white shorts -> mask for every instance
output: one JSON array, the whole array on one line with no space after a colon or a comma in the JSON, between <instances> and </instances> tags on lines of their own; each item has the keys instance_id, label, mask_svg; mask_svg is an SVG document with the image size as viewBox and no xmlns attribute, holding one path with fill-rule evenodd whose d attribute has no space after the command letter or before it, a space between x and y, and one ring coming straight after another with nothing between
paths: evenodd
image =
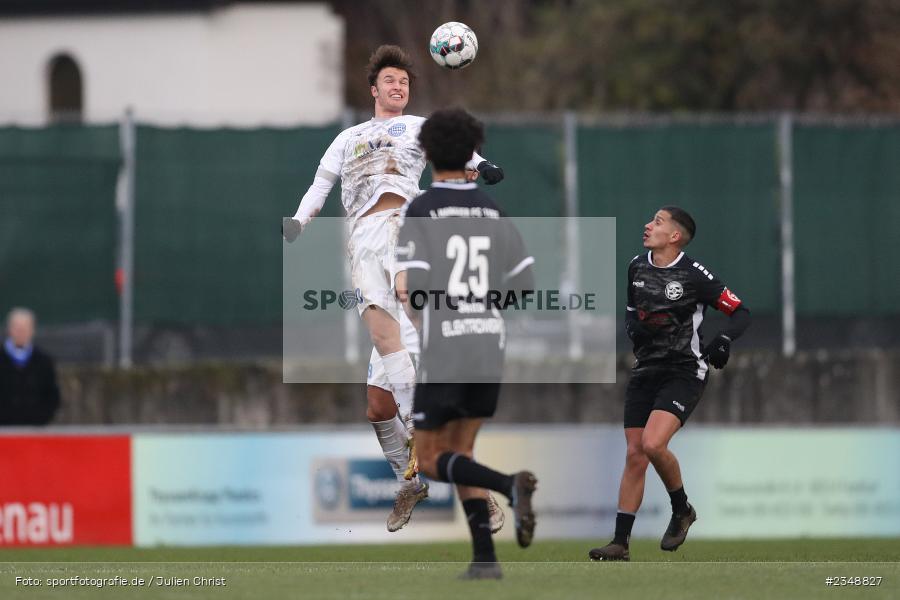
<instances>
[{"instance_id":1,"label":"white shorts","mask_svg":"<svg viewBox=\"0 0 900 600\"><path fill-rule=\"evenodd\" d=\"M400 321L403 309L394 292L394 278L397 272L394 253L402 218L400 210L386 210L358 219L351 232L348 247L351 270L351 283L363 300L357 305L360 315L370 306L378 306L388 312L395 320Z\"/></svg>"}]
</instances>

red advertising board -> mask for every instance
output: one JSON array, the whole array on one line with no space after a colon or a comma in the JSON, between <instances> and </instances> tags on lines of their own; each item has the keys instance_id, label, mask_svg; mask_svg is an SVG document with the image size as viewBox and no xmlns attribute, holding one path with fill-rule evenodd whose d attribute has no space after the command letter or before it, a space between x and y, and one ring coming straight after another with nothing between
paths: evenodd
<instances>
[{"instance_id":1,"label":"red advertising board","mask_svg":"<svg viewBox=\"0 0 900 600\"><path fill-rule=\"evenodd\" d=\"M0 546L102 545L131 545L132 537L131 444L129 436L102 436L16 435L0 437Z\"/></svg>"}]
</instances>

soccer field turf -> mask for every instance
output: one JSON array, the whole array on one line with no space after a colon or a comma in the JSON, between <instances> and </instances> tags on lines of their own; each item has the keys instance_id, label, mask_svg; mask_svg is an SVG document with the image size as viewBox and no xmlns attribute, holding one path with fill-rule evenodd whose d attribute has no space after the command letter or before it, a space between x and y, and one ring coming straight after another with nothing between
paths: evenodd
<instances>
[{"instance_id":1,"label":"soccer field turf","mask_svg":"<svg viewBox=\"0 0 900 600\"><path fill-rule=\"evenodd\" d=\"M543 598L565 600L572 598L667 599L727 598L731 599L822 598L900 598L900 539L820 540L688 541L677 553L660 552L657 541L639 540L632 543L632 563L592 563L587 560L588 541L539 541L526 551L510 543L498 543L498 555L505 564L503 581L457 581L469 557L468 543L452 543L264 548L242 547L137 549L129 548L12 549L0 550L0 598L57 599L131 598L214 599L322 598L401 599ZM50 578L117 578L143 578L143 587L71 585L50 588ZM881 578L876 585L826 585L826 578ZM226 586L194 585L194 577L224 578ZM188 586L163 585L156 578L186 578ZM16 577L39 579L41 586L16 585Z\"/></svg>"}]
</instances>

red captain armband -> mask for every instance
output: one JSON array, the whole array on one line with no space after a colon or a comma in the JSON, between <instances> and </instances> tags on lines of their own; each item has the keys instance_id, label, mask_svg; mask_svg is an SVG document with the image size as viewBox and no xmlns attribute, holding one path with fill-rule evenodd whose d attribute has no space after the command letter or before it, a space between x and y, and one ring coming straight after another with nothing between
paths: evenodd
<instances>
[{"instance_id":1,"label":"red captain armband","mask_svg":"<svg viewBox=\"0 0 900 600\"><path fill-rule=\"evenodd\" d=\"M741 304L741 300L732 292L726 287L725 287L716 302L715 307L718 310L730 316Z\"/></svg>"}]
</instances>

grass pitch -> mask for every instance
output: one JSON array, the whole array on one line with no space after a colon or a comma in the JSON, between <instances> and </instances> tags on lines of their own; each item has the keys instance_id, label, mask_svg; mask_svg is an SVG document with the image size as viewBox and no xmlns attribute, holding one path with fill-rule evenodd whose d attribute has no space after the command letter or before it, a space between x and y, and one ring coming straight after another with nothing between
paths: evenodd
<instances>
[{"instance_id":1,"label":"grass pitch","mask_svg":"<svg viewBox=\"0 0 900 600\"><path fill-rule=\"evenodd\" d=\"M165 598L191 600L205 598L267 600L271 598L426 600L487 598L491 600L530 598L560 600L603 597L618 600L665 598L669 600L708 598L725 599L900 598L900 539L820 540L689 541L676 553L661 552L656 541L633 541L631 563L592 563L586 559L590 541L539 541L526 551L510 543L498 543L498 555L505 565L503 581L457 581L457 575L464 570L470 554L468 543L399 544L375 546L165 548L151 549L117 548L7 549L0 552L0 598L29 599ZM27 577L39 581L41 585L25 585Z\"/></svg>"}]
</instances>

